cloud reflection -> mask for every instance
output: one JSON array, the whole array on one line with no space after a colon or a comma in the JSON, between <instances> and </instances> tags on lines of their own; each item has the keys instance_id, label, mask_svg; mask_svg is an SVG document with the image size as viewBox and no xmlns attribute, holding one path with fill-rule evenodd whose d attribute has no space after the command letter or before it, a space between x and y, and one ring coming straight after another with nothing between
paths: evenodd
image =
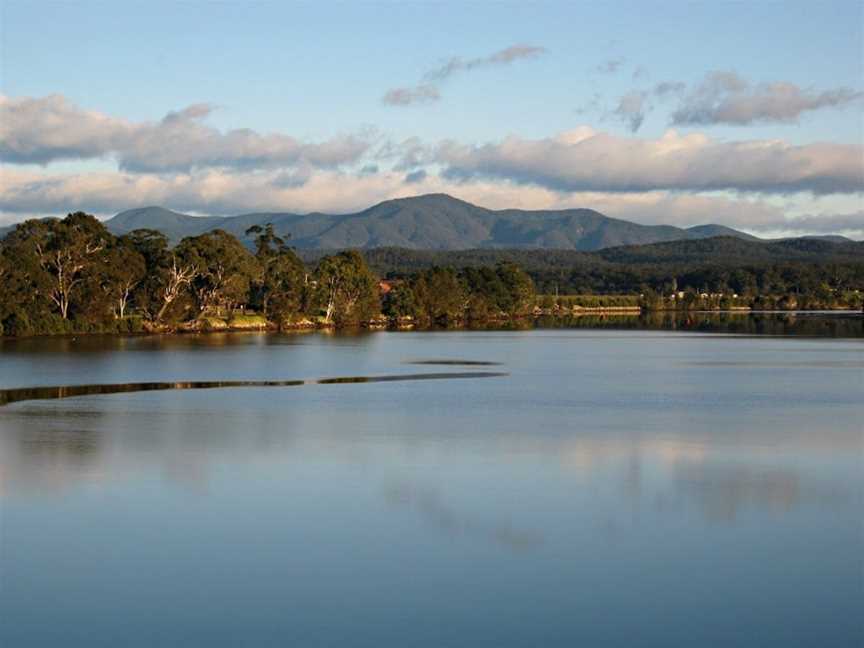
<instances>
[{"instance_id":1,"label":"cloud reflection","mask_svg":"<svg viewBox=\"0 0 864 648\"><path fill-rule=\"evenodd\" d=\"M461 512L445 502L439 490L414 484L404 482L392 484L385 489L385 498L391 506L413 510L421 516L425 521L448 535L480 538L515 551L533 550L543 544L544 540L542 535L534 531L516 528L505 522L486 520L475 514Z\"/></svg>"},{"instance_id":2,"label":"cloud reflection","mask_svg":"<svg viewBox=\"0 0 864 648\"><path fill-rule=\"evenodd\" d=\"M570 490L589 509L574 507L569 515L578 517L590 509L604 528L639 523L635 515L692 515L713 523L733 524L746 512L785 515L806 506L845 514L862 503L861 482L849 477L861 450L861 437L837 431L788 433L780 439L758 430L719 438L716 434L692 429L687 435L627 434L570 430L555 434L489 434L487 429L462 429L458 437L429 434L420 420L412 433L379 435L376 431L387 428L387 417L367 422L369 428L356 429L357 411L344 420L335 411L303 415L281 407L269 412L245 411L228 415L223 409L205 410L211 399L190 402L180 411L153 409L160 398L141 395L113 409L94 410L94 404L81 401L69 409L46 403L0 411L0 497L7 498L33 493L62 493L94 482L111 485L154 474L183 491L206 493L219 467L248 465L284 472L286 465L319 465L325 470L320 479L339 479L346 465L355 466L374 489L378 472L402 468L405 455L424 457L419 475L447 475L453 460L458 465L481 457L487 479L506 484L521 474L532 475L526 486L535 496L553 499ZM384 491L390 506L412 511L432 526L449 535L479 538L519 551L536 549L545 542L541 532L516 527L490 512L479 515L466 511L461 501L448 502L439 490L409 482L392 483ZM453 483L457 499L463 487L456 472ZM821 472L827 461L838 468L830 473ZM130 412L127 407L143 398Z\"/></svg>"}]
</instances>

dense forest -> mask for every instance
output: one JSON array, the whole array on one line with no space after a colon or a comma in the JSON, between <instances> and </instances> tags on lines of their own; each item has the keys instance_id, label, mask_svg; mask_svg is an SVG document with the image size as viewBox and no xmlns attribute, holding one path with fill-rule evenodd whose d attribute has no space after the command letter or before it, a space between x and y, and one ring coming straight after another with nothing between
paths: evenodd
<instances>
[{"instance_id":1,"label":"dense forest","mask_svg":"<svg viewBox=\"0 0 864 648\"><path fill-rule=\"evenodd\" d=\"M669 295L683 292L687 304L717 307L721 299L737 295L736 305L767 309L778 308L822 309L829 308L861 308L864 289L864 242L840 243L801 239L776 242L751 242L727 236L695 241L680 241L605 249L589 253L567 250L504 250L422 251L383 247L363 252L373 271L386 278L404 278L433 267L482 267L505 263L516 264L530 276L540 295L643 295L648 308L682 307L681 299L677 305L669 304ZM312 261L316 255L303 250L305 260ZM702 299L701 295L716 296Z\"/></svg>"},{"instance_id":2,"label":"dense forest","mask_svg":"<svg viewBox=\"0 0 864 648\"><path fill-rule=\"evenodd\" d=\"M254 237L255 251L250 251L233 236L219 229L182 239L173 249L164 234L146 228L115 237L95 218L79 211L62 219L29 220L16 226L0 243L0 332L12 336L90 332L122 332L313 326L348 326L400 317L429 322L443 322L482 317L513 317L531 313L536 300L531 279L515 265L502 263L493 268L471 268L461 272L438 268L422 271L395 286L381 285L358 251L343 251L323 256L308 268L270 225L251 227L247 234Z\"/></svg>"},{"instance_id":3,"label":"dense forest","mask_svg":"<svg viewBox=\"0 0 864 648\"><path fill-rule=\"evenodd\" d=\"M573 307L640 307L647 310L740 306L800 308L861 307L864 273L860 244L797 242L793 247L714 239L610 249L592 253L518 250L441 252L386 249L324 252L302 258L268 225L255 225L245 232L255 243L251 251L232 235L219 229L184 238L174 247L159 231L140 229L115 237L95 217L78 212L61 219L30 220L18 225L0 242L0 334L12 336L90 332L122 332L380 324L407 322L446 324L489 321L571 311Z\"/></svg>"}]
</instances>

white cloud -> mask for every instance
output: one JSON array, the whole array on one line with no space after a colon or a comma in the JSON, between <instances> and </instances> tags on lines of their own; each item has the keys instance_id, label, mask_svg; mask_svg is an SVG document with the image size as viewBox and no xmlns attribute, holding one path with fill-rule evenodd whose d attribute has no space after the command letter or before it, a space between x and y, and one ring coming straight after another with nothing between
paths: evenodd
<instances>
[{"instance_id":1,"label":"white cloud","mask_svg":"<svg viewBox=\"0 0 864 648\"><path fill-rule=\"evenodd\" d=\"M859 144L816 143L796 146L779 140L719 141L699 133L682 134L672 131L654 139L612 135L583 126L539 140L511 136L501 141L473 144L450 141L428 143L414 137L398 141L371 135L337 137L311 144L282 134L262 135L250 130L221 132L202 123L213 107L198 103L153 122L136 122L82 109L58 95L37 99L0 98L0 159L8 163L0 171L0 223L33 215L58 215L79 209L102 215L153 204L195 213L234 214L256 210L353 212L385 199L442 191L491 208L551 209L588 206L608 215L644 223L666 223L684 226L713 222L758 231L862 232L860 202L864 189L864 148ZM680 92L680 84L667 83L645 91L653 96ZM636 102L631 111L635 120L646 108ZM31 164L53 165L39 170Z\"/></svg>"},{"instance_id":2,"label":"white cloud","mask_svg":"<svg viewBox=\"0 0 864 648\"><path fill-rule=\"evenodd\" d=\"M61 160L115 158L121 169L138 172L181 171L211 167L255 168L300 165L328 168L356 162L372 144L365 135L339 136L319 143L308 143L284 134L260 134L247 128L223 132L201 123L213 110L208 104L196 104L179 111L169 113L159 122L134 122L79 108L60 94L41 98L12 98L0 96L0 160L15 164L46 164Z\"/></svg>"},{"instance_id":3,"label":"white cloud","mask_svg":"<svg viewBox=\"0 0 864 648\"><path fill-rule=\"evenodd\" d=\"M438 147L437 161L446 167L445 174L452 180L482 178L508 180L521 184L542 186L557 191L641 192L655 190L677 190L699 192L723 190L772 193L847 193L864 191L864 148L859 145L820 143L797 146L775 140L731 142L719 142L700 134L682 135L670 130L657 140L624 137L598 132L587 138L583 129L575 143L566 133L554 137L532 140L511 136L500 142L474 146L447 141Z\"/></svg>"}]
</instances>

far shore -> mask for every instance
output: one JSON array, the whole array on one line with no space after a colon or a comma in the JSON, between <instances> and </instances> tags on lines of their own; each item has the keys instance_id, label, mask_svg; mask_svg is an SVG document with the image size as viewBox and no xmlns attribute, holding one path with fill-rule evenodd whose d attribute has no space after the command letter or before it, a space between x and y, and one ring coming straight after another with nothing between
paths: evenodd
<instances>
[{"instance_id":1,"label":"far shore","mask_svg":"<svg viewBox=\"0 0 864 648\"><path fill-rule=\"evenodd\" d=\"M686 310L665 309L648 311L632 307L576 307L565 312L551 312L541 309L524 316L440 323L415 321L410 318L378 318L351 326L338 327L331 323L304 319L280 325L256 315L245 315L237 319L205 318L175 326L144 326L141 330L124 332L96 332L85 331L60 334L40 334L24 336L0 336L0 340L21 340L43 338L58 339L84 337L117 337L184 336L220 333L255 333L266 332L277 333L310 332L410 331L479 330L545 328L569 321L594 320L597 324L630 321L648 317L680 319L711 316L773 315L786 317L823 315L847 318L864 318L864 312L857 309L771 310L758 310L742 307L728 309Z\"/></svg>"}]
</instances>

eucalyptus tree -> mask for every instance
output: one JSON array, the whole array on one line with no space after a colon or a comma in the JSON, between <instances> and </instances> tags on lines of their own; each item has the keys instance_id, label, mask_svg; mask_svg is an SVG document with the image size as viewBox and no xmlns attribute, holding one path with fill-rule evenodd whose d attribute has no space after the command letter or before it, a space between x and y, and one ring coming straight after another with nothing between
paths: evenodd
<instances>
[{"instance_id":1,"label":"eucalyptus tree","mask_svg":"<svg viewBox=\"0 0 864 648\"><path fill-rule=\"evenodd\" d=\"M324 313L325 323L353 323L376 314L380 307L377 281L360 253L352 250L325 257L319 262L315 275L318 299Z\"/></svg>"},{"instance_id":2,"label":"eucalyptus tree","mask_svg":"<svg viewBox=\"0 0 864 648\"><path fill-rule=\"evenodd\" d=\"M468 305L469 295L463 282L455 271L450 268L434 267L419 273L413 278L411 285L419 316L427 320L445 323L462 319Z\"/></svg>"},{"instance_id":3,"label":"eucalyptus tree","mask_svg":"<svg viewBox=\"0 0 864 648\"><path fill-rule=\"evenodd\" d=\"M195 268L194 276L191 280L191 286L200 315L220 315L229 313L237 307L248 303L251 282L260 273L257 259L234 237L220 228L200 235L183 239L177 247L172 276L179 281L183 276L181 268ZM180 267L176 259L180 260Z\"/></svg>"},{"instance_id":4,"label":"eucalyptus tree","mask_svg":"<svg viewBox=\"0 0 864 648\"><path fill-rule=\"evenodd\" d=\"M499 297L498 306L502 311L511 316L519 316L529 314L533 309L536 302L536 293L533 281L529 275L516 264L506 262L497 264L494 272L503 288L503 294Z\"/></svg>"},{"instance_id":5,"label":"eucalyptus tree","mask_svg":"<svg viewBox=\"0 0 864 648\"><path fill-rule=\"evenodd\" d=\"M6 238L4 246L12 250L12 256L27 267L27 271L37 290L52 303L63 319L69 319L71 306L83 281L104 266L104 251L114 238L96 218L82 212L74 212L61 219L29 220L19 225Z\"/></svg>"},{"instance_id":6,"label":"eucalyptus tree","mask_svg":"<svg viewBox=\"0 0 864 648\"><path fill-rule=\"evenodd\" d=\"M389 317L398 317L415 316L417 313L417 304L414 292L410 284L406 283L400 283L392 288L384 297L382 307L383 313Z\"/></svg>"},{"instance_id":7,"label":"eucalyptus tree","mask_svg":"<svg viewBox=\"0 0 864 648\"><path fill-rule=\"evenodd\" d=\"M130 297L133 305L145 318L155 322L162 322L169 313L187 294L192 281L197 274L197 266L178 260L176 253L170 249L167 237L159 231L148 229L137 229L119 238L122 245L140 255L144 268L144 276L133 286Z\"/></svg>"},{"instance_id":8,"label":"eucalyptus tree","mask_svg":"<svg viewBox=\"0 0 864 648\"><path fill-rule=\"evenodd\" d=\"M308 282L304 265L284 239L276 235L272 223L263 227L256 225L249 228L245 232L247 236L255 234L256 256L259 266L259 273L252 283L251 302L266 317L272 316L281 321L294 315L301 311Z\"/></svg>"},{"instance_id":9,"label":"eucalyptus tree","mask_svg":"<svg viewBox=\"0 0 864 648\"><path fill-rule=\"evenodd\" d=\"M28 333L34 331L34 321L49 320L53 315L53 303L48 296L52 289L54 279L39 262L36 250L36 232L41 232L44 225L34 219L19 224L0 243L0 319L4 324L5 333L14 335Z\"/></svg>"},{"instance_id":10,"label":"eucalyptus tree","mask_svg":"<svg viewBox=\"0 0 864 648\"><path fill-rule=\"evenodd\" d=\"M124 319L130 302L137 288L147 277L147 265L144 257L135 247L130 238L120 237L106 250L105 263L102 274L101 288L110 301L112 313L115 319Z\"/></svg>"}]
</instances>

